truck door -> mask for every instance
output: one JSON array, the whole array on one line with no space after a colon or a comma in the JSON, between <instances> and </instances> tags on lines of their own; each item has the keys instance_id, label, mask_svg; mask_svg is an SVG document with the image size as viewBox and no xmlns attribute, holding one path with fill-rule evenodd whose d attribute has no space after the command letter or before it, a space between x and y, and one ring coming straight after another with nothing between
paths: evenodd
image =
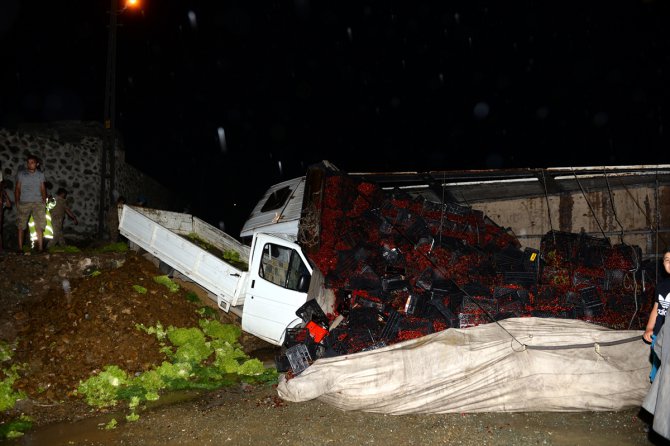
<instances>
[{"instance_id":1,"label":"truck door","mask_svg":"<svg viewBox=\"0 0 670 446\"><path fill-rule=\"evenodd\" d=\"M265 234L256 234L253 243L249 268L248 287L246 293L242 319L242 329L247 332L276 345L281 345L286 328L296 325L300 320L295 311L306 302L312 269L297 244L281 238Z\"/></svg>"}]
</instances>

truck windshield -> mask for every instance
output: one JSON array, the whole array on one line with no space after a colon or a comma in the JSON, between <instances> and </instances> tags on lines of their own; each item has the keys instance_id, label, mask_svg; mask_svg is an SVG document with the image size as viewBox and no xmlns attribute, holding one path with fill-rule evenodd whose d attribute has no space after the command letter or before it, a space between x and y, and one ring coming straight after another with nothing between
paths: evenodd
<instances>
[{"instance_id":1,"label":"truck windshield","mask_svg":"<svg viewBox=\"0 0 670 446\"><path fill-rule=\"evenodd\" d=\"M294 250L290 248L270 243L265 243L258 274L262 278L279 286L289 289L302 292L306 292L309 285L309 280L310 276L309 271L298 253Z\"/></svg>"}]
</instances>

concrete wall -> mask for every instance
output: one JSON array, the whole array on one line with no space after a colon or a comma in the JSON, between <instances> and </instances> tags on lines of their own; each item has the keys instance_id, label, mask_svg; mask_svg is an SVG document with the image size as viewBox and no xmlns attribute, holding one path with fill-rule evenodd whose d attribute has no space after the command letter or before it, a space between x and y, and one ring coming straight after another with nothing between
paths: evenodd
<instances>
[{"instance_id":1,"label":"concrete wall","mask_svg":"<svg viewBox=\"0 0 670 446\"><path fill-rule=\"evenodd\" d=\"M16 130L0 129L0 164L5 182L5 187L13 203L14 199L13 190L18 169L25 166L27 154L33 154L42 160L42 169L50 186L47 192L55 195L57 189L64 186L69 192L68 203L80 222L76 226L67 218L64 228L66 238L91 238L98 232L101 180L100 173L103 129L101 123L61 122L35 125L24 125ZM115 168L116 186L114 190L115 196L123 195L131 205L141 195L147 199L150 207L172 210L178 206L177 197L153 179L125 162L124 153L117 144ZM12 248L16 243L15 208L5 211L4 238L5 246ZM110 205L106 202L102 204L105 209Z\"/></svg>"},{"instance_id":2,"label":"concrete wall","mask_svg":"<svg viewBox=\"0 0 670 446\"><path fill-rule=\"evenodd\" d=\"M577 233L583 232L601 238L604 233L614 244L623 242L627 244L639 246L645 255L652 256L670 245L670 221L666 221L670 213L670 188L663 186L658 188L640 187L614 188L610 191L600 191L543 196L534 198L492 201L485 203L471 203L474 209L479 209L500 226L510 229L524 246L539 249L542 236L552 230Z\"/></svg>"}]
</instances>

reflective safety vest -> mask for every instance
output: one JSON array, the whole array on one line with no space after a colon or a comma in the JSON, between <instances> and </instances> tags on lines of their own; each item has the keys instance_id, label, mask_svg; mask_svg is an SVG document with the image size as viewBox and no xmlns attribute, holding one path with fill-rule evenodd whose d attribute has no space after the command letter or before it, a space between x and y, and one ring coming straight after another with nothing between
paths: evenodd
<instances>
[{"instance_id":1,"label":"reflective safety vest","mask_svg":"<svg viewBox=\"0 0 670 446\"><path fill-rule=\"evenodd\" d=\"M46 208L46 226L43 233L43 239L53 239L53 232L52 221L51 217L50 210L54 208L56 203L55 199L47 199ZM31 214L28 224L31 242L31 246L33 249L37 240L37 234L36 227L33 216Z\"/></svg>"},{"instance_id":2,"label":"reflective safety vest","mask_svg":"<svg viewBox=\"0 0 670 446\"><path fill-rule=\"evenodd\" d=\"M56 201L53 197L52 199L47 198L46 205L46 225L43 236L46 239L53 239L53 231L52 220L50 212L56 205Z\"/></svg>"}]
</instances>

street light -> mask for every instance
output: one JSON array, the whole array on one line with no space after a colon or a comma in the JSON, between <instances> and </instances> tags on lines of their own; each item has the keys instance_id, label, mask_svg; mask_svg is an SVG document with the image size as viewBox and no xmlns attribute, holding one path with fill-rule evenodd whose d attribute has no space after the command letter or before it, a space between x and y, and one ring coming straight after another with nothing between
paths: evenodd
<instances>
[{"instance_id":1,"label":"street light","mask_svg":"<svg viewBox=\"0 0 670 446\"><path fill-rule=\"evenodd\" d=\"M106 77L104 113L104 132L100 174L101 178L100 189L99 218L99 236L103 237L106 211L105 203L111 204L114 199L113 195L115 179L115 158L116 136L115 124L116 90L116 56L117 16L125 10L139 7L139 0L126 0L123 8L119 9L117 0L111 0L109 14L110 18L108 34L107 68ZM109 194L107 198L107 189Z\"/></svg>"}]
</instances>

